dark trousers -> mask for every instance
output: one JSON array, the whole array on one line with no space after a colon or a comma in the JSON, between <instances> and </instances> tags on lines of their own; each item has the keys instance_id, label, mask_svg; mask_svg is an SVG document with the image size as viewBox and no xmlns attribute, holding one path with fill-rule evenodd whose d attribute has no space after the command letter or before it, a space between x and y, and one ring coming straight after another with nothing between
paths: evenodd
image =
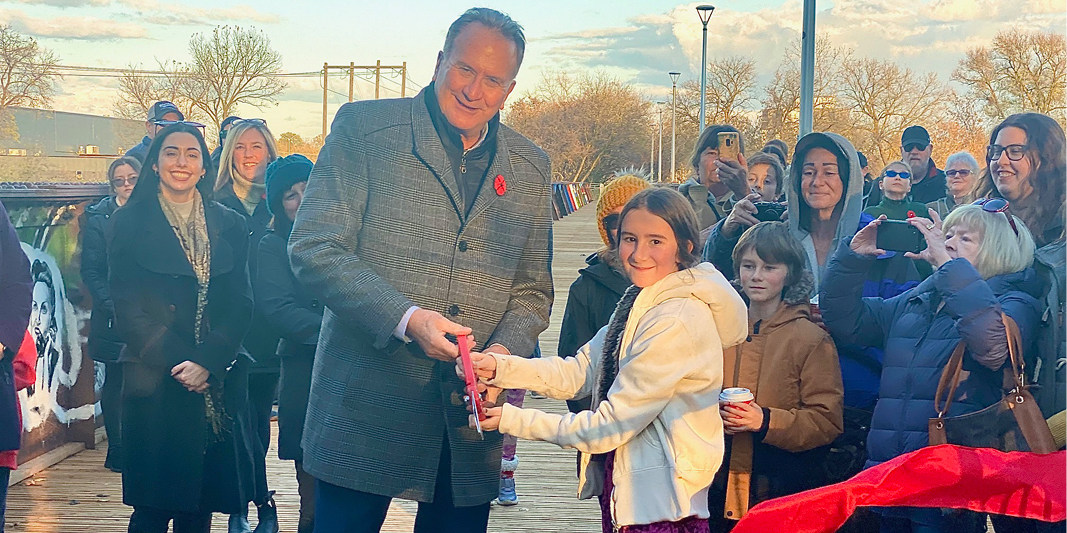
<instances>
[{"instance_id":1,"label":"dark trousers","mask_svg":"<svg viewBox=\"0 0 1067 533\"><path fill-rule=\"evenodd\" d=\"M0 467L0 533L4 532L5 525L6 501L11 470L7 468Z\"/></svg>"},{"instance_id":2,"label":"dark trousers","mask_svg":"<svg viewBox=\"0 0 1067 533\"><path fill-rule=\"evenodd\" d=\"M387 513L392 498L344 488L318 480L316 486L315 533L379 533ZM487 529L490 503L468 507L454 507L451 486L450 452L446 438L440 460L435 489L434 501L430 503L419 502L413 533L485 533Z\"/></svg>"},{"instance_id":3,"label":"dark trousers","mask_svg":"<svg viewBox=\"0 0 1067 533\"><path fill-rule=\"evenodd\" d=\"M122 450L121 428L122 408L122 401L121 394L123 378L123 365L119 363L105 363L105 380L102 387L100 403L108 442L108 449L104 464L105 467L114 470L121 470L122 466L121 456Z\"/></svg>"},{"instance_id":4,"label":"dark trousers","mask_svg":"<svg viewBox=\"0 0 1067 533\"><path fill-rule=\"evenodd\" d=\"M303 462L295 461L296 477L298 482L299 510L298 533L311 532L313 527L315 519L315 488L316 482L315 478L303 470Z\"/></svg>"},{"instance_id":5,"label":"dark trousers","mask_svg":"<svg viewBox=\"0 0 1067 533\"><path fill-rule=\"evenodd\" d=\"M253 466L256 478L256 493L253 501L258 507L266 503L268 497L266 477L266 457L270 442L271 427L270 423L272 408L276 395L279 378L279 372L265 372L261 373L248 373L248 405L250 417L251 430L258 440L262 447L260 453L253 457Z\"/></svg>"},{"instance_id":6,"label":"dark trousers","mask_svg":"<svg viewBox=\"0 0 1067 533\"><path fill-rule=\"evenodd\" d=\"M128 526L128 533L167 533L169 522L173 520L173 533L209 533L211 528L211 512L193 513L184 513L145 507L135 507Z\"/></svg>"}]
</instances>

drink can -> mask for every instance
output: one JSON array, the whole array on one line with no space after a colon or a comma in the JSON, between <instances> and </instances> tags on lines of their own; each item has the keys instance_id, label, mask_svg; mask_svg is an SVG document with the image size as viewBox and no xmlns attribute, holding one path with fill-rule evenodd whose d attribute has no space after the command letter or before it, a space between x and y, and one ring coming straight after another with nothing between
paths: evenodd
<instances>
[{"instance_id":1,"label":"drink can","mask_svg":"<svg viewBox=\"0 0 1067 533\"><path fill-rule=\"evenodd\" d=\"M754 396L749 389L741 387L737 387L733 388L727 388L722 390L719 396L719 400L720 404L729 404L750 403L754 400Z\"/></svg>"}]
</instances>

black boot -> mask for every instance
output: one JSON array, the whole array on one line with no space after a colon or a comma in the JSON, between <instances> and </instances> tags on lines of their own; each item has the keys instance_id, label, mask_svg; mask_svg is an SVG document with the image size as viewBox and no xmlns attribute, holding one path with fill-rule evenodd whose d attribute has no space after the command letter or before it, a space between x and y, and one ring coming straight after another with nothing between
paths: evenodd
<instances>
[{"instance_id":1,"label":"black boot","mask_svg":"<svg viewBox=\"0 0 1067 533\"><path fill-rule=\"evenodd\" d=\"M258 513L258 522L256 527L252 533L280 533L280 528L277 513L277 507L273 497L275 491L270 491L265 503L261 505L257 505Z\"/></svg>"}]
</instances>

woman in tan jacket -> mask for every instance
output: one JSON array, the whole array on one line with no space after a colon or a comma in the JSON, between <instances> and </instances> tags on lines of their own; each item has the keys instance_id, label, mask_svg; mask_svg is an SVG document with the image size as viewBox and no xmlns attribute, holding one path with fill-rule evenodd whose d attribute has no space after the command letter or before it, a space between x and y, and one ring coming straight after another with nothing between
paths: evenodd
<instances>
[{"instance_id":1,"label":"woman in tan jacket","mask_svg":"<svg viewBox=\"0 0 1067 533\"><path fill-rule=\"evenodd\" d=\"M763 222L747 230L733 250L736 284L749 307L749 335L744 343L724 350L723 387L742 387L750 389L756 398L750 404L725 404L720 407L726 438L726 453L719 473L709 493L710 531L728 531L757 502L819 486L825 449L843 430L843 388L836 350L829 334L812 321L809 299L814 278L805 268L805 254L784 223Z\"/></svg>"}]
</instances>

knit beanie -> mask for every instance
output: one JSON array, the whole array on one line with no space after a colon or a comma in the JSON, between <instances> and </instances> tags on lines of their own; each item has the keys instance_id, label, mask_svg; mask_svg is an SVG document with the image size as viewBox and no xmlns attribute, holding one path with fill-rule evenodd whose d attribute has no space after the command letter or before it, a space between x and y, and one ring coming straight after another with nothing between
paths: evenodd
<instances>
[{"instance_id":1,"label":"knit beanie","mask_svg":"<svg viewBox=\"0 0 1067 533\"><path fill-rule=\"evenodd\" d=\"M283 212L282 201L285 192L289 190L293 185L303 181L308 181L313 164L308 158L300 154L293 154L276 160L269 164L265 172L265 177L267 205L271 213L276 216Z\"/></svg>"},{"instance_id":2,"label":"knit beanie","mask_svg":"<svg viewBox=\"0 0 1067 533\"><path fill-rule=\"evenodd\" d=\"M614 178L603 185L596 205L598 229L605 245L609 245L607 231L604 225L604 218L614 210L625 205L637 193L652 186L646 176L641 172L634 170L617 172Z\"/></svg>"}]
</instances>

